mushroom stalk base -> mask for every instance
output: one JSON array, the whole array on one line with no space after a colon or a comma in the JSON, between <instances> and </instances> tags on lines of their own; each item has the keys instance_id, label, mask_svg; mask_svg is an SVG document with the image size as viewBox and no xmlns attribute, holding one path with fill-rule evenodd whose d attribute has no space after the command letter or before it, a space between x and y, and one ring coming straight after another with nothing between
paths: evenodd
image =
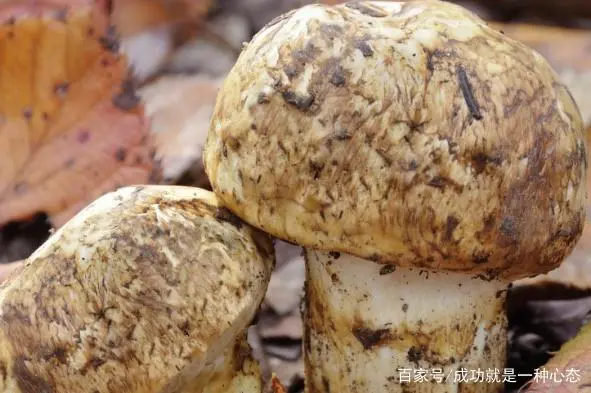
<instances>
[{"instance_id":1,"label":"mushroom stalk base","mask_svg":"<svg viewBox=\"0 0 591 393\"><path fill-rule=\"evenodd\" d=\"M506 356L506 318L504 310L507 283L500 280L486 280L466 274L447 272L434 273L418 269L394 268L344 254L319 252L306 250L307 274L304 317L306 329L304 343L306 367L306 393L354 392L358 393L403 392L502 392L503 369Z\"/></svg>"}]
</instances>

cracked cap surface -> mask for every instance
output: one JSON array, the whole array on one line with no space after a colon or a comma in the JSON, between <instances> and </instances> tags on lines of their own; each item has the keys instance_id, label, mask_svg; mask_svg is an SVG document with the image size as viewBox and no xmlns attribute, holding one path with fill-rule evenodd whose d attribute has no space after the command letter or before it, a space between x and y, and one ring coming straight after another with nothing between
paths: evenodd
<instances>
[{"instance_id":1,"label":"cracked cap surface","mask_svg":"<svg viewBox=\"0 0 591 393\"><path fill-rule=\"evenodd\" d=\"M557 266L579 240L584 221L586 146L581 115L569 92L540 54L488 27L481 19L459 6L437 1L350 3L338 6L312 5L288 13L270 23L246 46L220 92L207 141L204 162L213 187L225 205L248 222L280 238L311 248L348 253L380 262L431 269L448 269L511 279L546 272Z\"/></svg>"}]
</instances>

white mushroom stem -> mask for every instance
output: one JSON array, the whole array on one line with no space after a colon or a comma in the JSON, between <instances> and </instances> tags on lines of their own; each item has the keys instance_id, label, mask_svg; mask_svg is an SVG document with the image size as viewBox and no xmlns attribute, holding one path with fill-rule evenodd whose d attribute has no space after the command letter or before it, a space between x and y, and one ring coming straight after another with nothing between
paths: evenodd
<instances>
[{"instance_id":1,"label":"white mushroom stem","mask_svg":"<svg viewBox=\"0 0 591 393\"><path fill-rule=\"evenodd\" d=\"M500 280L488 280L457 272L433 272L382 265L346 254L328 253L307 250L307 272L305 316L306 393L352 392L363 393L398 392L498 392L499 383L475 383L480 375L490 369L504 370L506 349L506 318L504 308L507 283ZM428 381L414 382L426 371ZM441 383L436 379L443 374ZM458 381L464 375L463 383Z\"/></svg>"}]
</instances>

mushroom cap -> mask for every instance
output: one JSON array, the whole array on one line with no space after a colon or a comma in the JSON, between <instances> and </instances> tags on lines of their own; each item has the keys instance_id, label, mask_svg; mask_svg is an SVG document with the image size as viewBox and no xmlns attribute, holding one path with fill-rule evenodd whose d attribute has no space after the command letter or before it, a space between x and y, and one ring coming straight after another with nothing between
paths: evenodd
<instances>
[{"instance_id":1,"label":"mushroom cap","mask_svg":"<svg viewBox=\"0 0 591 393\"><path fill-rule=\"evenodd\" d=\"M356 2L337 6L309 5L277 18L256 35L244 49L219 93L204 154L204 163L215 193L239 217L275 236L310 248L346 253L380 262L427 269L459 270L474 274L512 279L549 271L560 263L579 239L584 221L586 146L580 112L572 96L540 54L496 31L465 8L445 2L424 0L408 2Z\"/></svg>"},{"instance_id":2,"label":"mushroom cap","mask_svg":"<svg viewBox=\"0 0 591 393\"><path fill-rule=\"evenodd\" d=\"M179 391L196 378L245 332L262 302L274 264L274 251L271 238L264 233L243 223L219 204L213 193L196 188L167 186L125 187L99 198L69 221L28 258L22 270L0 285L0 371L0 391L19 393L35 391L80 393L89 391L112 392L149 393L167 391Z\"/></svg>"}]
</instances>

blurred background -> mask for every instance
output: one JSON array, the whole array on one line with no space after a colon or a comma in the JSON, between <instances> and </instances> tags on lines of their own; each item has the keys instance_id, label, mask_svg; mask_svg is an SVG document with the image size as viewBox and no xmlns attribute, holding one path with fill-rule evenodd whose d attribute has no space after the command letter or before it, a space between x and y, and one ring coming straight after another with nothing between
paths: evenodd
<instances>
[{"instance_id":1,"label":"blurred background","mask_svg":"<svg viewBox=\"0 0 591 393\"><path fill-rule=\"evenodd\" d=\"M105 182L101 192L127 184L151 182L209 187L201 163L201 154L218 88L240 53L242 45L267 23L280 14L312 2L301 0L115 0L110 3L113 23L133 70L129 81L133 104L144 103L147 131L151 139L151 157L158 166L158 174L137 173ZM509 366L518 372L529 373L546 362L563 343L574 336L587 321L591 310L591 240L587 225L583 238L575 251L562 267L546 276L515 283L509 298L510 338ZM456 2L476 12L506 34L538 50L552 65L573 94L587 125L591 124L591 0L474 0ZM251 328L251 343L266 375L275 371L291 393L303 391L303 369L301 345L302 329L299 309L304 277L304 265L298 248L278 241L277 246L278 264L257 324ZM28 194L22 186L13 193L2 192L3 178L0 170L0 264L0 279L13 262L24 259L48 237L49 233L95 196L87 191L77 195L76 199L57 209L53 203L43 203L49 192L73 193L78 184L65 174L59 187L47 186L35 193L35 207L28 203L18 215L1 214L15 207L16 194L21 202ZM127 162L129 155L117 149L115 156L120 162ZM514 391L527 380L523 377L518 383L507 387L507 391ZM77 134L79 142L89 138L86 134ZM329 4L337 4L337 0L325 0ZM82 168L76 176L85 175Z\"/></svg>"}]
</instances>

